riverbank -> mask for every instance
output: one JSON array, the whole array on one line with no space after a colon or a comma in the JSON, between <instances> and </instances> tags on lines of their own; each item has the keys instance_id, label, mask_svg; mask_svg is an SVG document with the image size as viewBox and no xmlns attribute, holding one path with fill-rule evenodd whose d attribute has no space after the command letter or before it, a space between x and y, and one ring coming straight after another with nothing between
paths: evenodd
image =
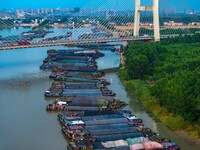
<instances>
[{"instance_id":1,"label":"riverbank","mask_svg":"<svg viewBox=\"0 0 200 150\"><path fill-rule=\"evenodd\" d=\"M186 139L199 145L200 147L200 139L199 134L200 136L200 130L197 124L191 124L185 121L184 120L181 116L170 113L165 108L160 106L158 100L154 97L152 95L152 86L151 84L141 80L126 80L127 74L126 70L125 69L121 69L118 71L118 75L120 79L125 87L126 90L131 93L138 99L140 100L146 109L148 111L151 113L165 125L176 132L177 134Z\"/></svg>"}]
</instances>

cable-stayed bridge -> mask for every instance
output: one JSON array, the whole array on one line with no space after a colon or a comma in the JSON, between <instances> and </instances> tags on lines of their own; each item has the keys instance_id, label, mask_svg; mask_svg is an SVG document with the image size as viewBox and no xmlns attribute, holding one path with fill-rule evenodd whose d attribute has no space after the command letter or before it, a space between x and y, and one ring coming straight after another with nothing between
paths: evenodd
<instances>
[{"instance_id":1,"label":"cable-stayed bridge","mask_svg":"<svg viewBox=\"0 0 200 150\"><path fill-rule=\"evenodd\" d=\"M57 8L54 13L54 9L39 9L27 11L16 9L16 19L0 20L0 27L9 27L16 26L18 27L31 26L33 31L19 32L15 35L8 35L6 31L2 30L0 33L0 43L0 50L5 50L22 48L43 47L49 46L70 45L82 44L97 43L132 41L132 40L141 41L146 41L151 40L158 41L163 38L176 36L182 34L192 34L200 32L199 26L191 25L182 25L185 23L173 21L169 16L164 16L163 13L159 7L159 0L103 0L97 1L91 0L82 8L75 8L73 11L61 10ZM38 19L28 21L27 16L37 16L45 18L39 21ZM55 21L58 16L61 17ZM96 8L92 9L95 4ZM55 30L51 28L58 28Z\"/></svg>"}]
</instances>

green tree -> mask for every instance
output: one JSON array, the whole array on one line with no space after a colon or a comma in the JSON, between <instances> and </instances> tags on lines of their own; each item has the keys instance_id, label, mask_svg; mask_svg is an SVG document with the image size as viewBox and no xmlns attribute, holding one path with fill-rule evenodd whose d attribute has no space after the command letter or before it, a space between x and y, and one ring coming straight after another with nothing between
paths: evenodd
<instances>
[{"instance_id":1,"label":"green tree","mask_svg":"<svg viewBox=\"0 0 200 150\"><path fill-rule=\"evenodd\" d=\"M126 65L128 66L126 66L128 71L128 75L129 75L131 79L144 79L144 76L148 74L149 70L149 61L147 57L148 56L142 55L137 55L139 56L130 57L132 58L128 59Z\"/></svg>"}]
</instances>

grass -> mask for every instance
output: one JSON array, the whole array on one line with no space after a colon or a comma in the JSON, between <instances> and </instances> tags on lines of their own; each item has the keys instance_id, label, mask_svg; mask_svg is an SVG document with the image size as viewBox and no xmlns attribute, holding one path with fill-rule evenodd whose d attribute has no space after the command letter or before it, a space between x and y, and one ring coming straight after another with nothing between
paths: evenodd
<instances>
[{"instance_id":1,"label":"grass","mask_svg":"<svg viewBox=\"0 0 200 150\"><path fill-rule=\"evenodd\" d=\"M152 96L151 87L149 84L144 81L140 80L129 80L126 70L125 69L123 70L119 70L118 74L121 80L125 86L126 90L132 93L136 96L136 98L140 100L144 106L146 110L150 112L165 125L171 129L174 130L182 131L183 132L190 136L190 137L196 141L200 142L200 125L196 124L191 124L186 121L179 115L178 115L168 112L166 108L160 106L158 100L154 97Z\"/></svg>"}]
</instances>

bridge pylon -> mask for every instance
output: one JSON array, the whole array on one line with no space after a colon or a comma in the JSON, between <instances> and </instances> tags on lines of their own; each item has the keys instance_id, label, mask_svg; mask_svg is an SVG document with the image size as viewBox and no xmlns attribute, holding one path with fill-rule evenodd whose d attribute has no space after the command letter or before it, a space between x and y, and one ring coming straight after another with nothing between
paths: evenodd
<instances>
[{"instance_id":1,"label":"bridge pylon","mask_svg":"<svg viewBox=\"0 0 200 150\"><path fill-rule=\"evenodd\" d=\"M159 0L153 0L153 6L141 6L141 0L135 0L135 10L134 27L134 36L137 37L139 36L140 24L140 12L143 11L153 11L153 18L154 34L154 41L160 41L160 31L159 14Z\"/></svg>"}]
</instances>

